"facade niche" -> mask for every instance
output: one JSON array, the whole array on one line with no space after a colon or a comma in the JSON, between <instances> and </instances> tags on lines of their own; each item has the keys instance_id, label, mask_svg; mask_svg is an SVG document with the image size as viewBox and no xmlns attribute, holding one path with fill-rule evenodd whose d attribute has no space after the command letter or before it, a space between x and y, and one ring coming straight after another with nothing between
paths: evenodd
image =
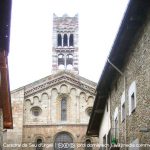
<instances>
[{"instance_id":1,"label":"facade niche","mask_svg":"<svg viewBox=\"0 0 150 150\"><path fill-rule=\"evenodd\" d=\"M34 97L33 98L33 102L35 105L39 103L39 98L40 97L36 96Z\"/></svg>"},{"instance_id":2,"label":"facade niche","mask_svg":"<svg viewBox=\"0 0 150 150\"><path fill-rule=\"evenodd\" d=\"M48 100L48 94L47 93L43 93L41 98L42 100L43 101Z\"/></svg>"}]
</instances>

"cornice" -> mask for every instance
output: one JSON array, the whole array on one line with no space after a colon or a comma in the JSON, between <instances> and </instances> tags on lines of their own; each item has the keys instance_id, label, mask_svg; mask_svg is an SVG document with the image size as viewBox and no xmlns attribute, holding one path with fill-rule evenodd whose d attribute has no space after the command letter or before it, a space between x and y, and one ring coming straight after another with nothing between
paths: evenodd
<instances>
[{"instance_id":1,"label":"cornice","mask_svg":"<svg viewBox=\"0 0 150 150\"><path fill-rule=\"evenodd\" d=\"M59 84L66 83L74 86L84 91L88 92L93 95L95 95L95 92L96 84L92 84L95 82L90 82L90 81L79 76L72 74L60 72L59 74L58 72L58 74L47 77L47 79L42 79L40 83L40 80L36 82L26 86L25 88L25 92L24 94L26 98L39 92L49 88L55 86Z\"/></svg>"}]
</instances>

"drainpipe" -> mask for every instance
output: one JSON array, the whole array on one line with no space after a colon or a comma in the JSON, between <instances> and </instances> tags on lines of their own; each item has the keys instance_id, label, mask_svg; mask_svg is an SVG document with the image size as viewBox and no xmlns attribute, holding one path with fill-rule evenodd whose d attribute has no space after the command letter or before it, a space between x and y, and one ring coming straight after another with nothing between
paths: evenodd
<instances>
[{"instance_id":1,"label":"drainpipe","mask_svg":"<svg viewBox=\"0 0 150 150\"><path fill-rule=\"evenodd\" d=\"M120 76L123 76L124 80L124 86L125 100L125 130L124 134L125 138L125 150L127 150L126 143L127 143L126 130L127 132L126 127L127 129L126 124L126 117L127 119L126 114L126 78L125 74L112 63L109 59L108 57L107 59L108 63L118 72L122 75Z\"/></svg>"}]
</instances>

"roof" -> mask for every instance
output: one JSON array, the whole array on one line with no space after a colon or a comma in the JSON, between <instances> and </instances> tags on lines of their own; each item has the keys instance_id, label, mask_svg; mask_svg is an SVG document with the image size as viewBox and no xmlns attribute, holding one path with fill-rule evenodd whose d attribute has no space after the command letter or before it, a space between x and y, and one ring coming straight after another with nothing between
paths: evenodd
<instances>
[{"instance_id":1,"label":"roof","mask_svg":"<svg viewBox=\"0 0 150 150\"><path fill-rule=\"evenodd\" d=\"M5 50L8 54L9 50L9 46L10 34L10 30L11 14L11 7L12 1L10 0L1 0L0 3L0 51Z\"/></svg>"},{"instance_id":2,"label":"roof","mask_svg":"<svg viewBox=\"0 0 150 150\"><path fill-rule=\"evenodd\" d=\"M127 56L132 52L132 48L131 50L130 47L137 36L140 29L146 20L147 12L150 8L150 1L148 0L130 0L128 6L121 24L115 40L109 55L108 59L116 66L118 67L121 71L127 59ZM109 62L107 61L105 65L101 76L98 83L96 91L98 91L97 92L93 108L89 122L87 131L87 135L90 136L98 136L99 134L99 129L102 119L104 112L105 107L109 93L111 90L111 86L113 82L116 78L117 73L115 69L111 66Z\"/></svg>"},{"instance_id":3,"label":"roof","mask_svg":"<svg viewBox=\"0 0 150 150\"><path fill-rule=\"evenodd\" d=\"M9 46L10 32L10 28L11 10L11 0L1 0L0 3L0 108L2 109L3 113L3 127L9 129L9 128L13 128L12 111L11 105L10 90L9 79L8 62L7 58L9 51Z\"/></svg>"}]
</instances>

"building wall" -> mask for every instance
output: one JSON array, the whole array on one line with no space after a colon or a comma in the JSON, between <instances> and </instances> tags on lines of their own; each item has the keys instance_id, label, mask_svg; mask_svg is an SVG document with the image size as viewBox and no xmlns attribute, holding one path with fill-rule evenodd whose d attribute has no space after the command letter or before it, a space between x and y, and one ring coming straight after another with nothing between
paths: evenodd
<instances>
[{"instance_id":1,"label":"building wall","mask_svg":"<svg viewBox=\"0 0 150 150\"><path fill-rule=\"evenodd\" d=\"M119 141L117 142L121 143L125 143L125 135L126 137L127 143L129 144L138 139L139 143L150 143L150 132L144 133L140 132L140 129L145 127L150 128L150 121L149 117L150 113L150 63L150 22L150 16L149 16L146 23L144 25L141 29L137 36L135 40L132 44L131 49L135 49L134 50L131 54L126 60L126 62L125 66L122 71L126 77L126 118L127 116L126 122L121 120L121 98L123 94L124 90L124 77L119 75L118 80L114 82L113 87L111 93L111 119L112 117L111 123L113 129L114 126L114 116L115 110L118 106L119 128L118 126L119 133L118 137ZM129 90L131 85L135 80L136 88L136 93L135 97L136 101L136 107L134 111L130 114L129 109Z\"/></svg>"},{"instance_id":2,"label":"building wall","mask_svg":"<svg viewBox=\"0 0 150 150\"><path fill-rule=\"evenodd\" d=\"M37 137L42 137L43 141L44 144L49 145L46 147L45 145L45 149L54 149L54 144L55 138L58 133L65 132L69 133L73 139L73 142L75 145L76 146L75 149L83 149L83 147L81 148L77 148L77 144L78 145L85 142L86 137L85 136L87 126L85 125L53 125L49 125L47 126L25 126L24 129L24 133L26 133L23 137L23 143L27 143L29 145L27 148L23 148L25 149L32 150L34 148L30 147L30 145L34 144ZM95 142L94 140L93 142Z\"/></svg>"},{"instance_id":3,"label":"building wall","mask_svg":"<svg viewBox=\"0 0 150 150\"><path fill-rule=\"evenodd\" d=\"M24 96L24 88L21 88L17 90L12 92L11 95L12 108L13 120L13 129L11 129L7 130L6 137L3 143L12 144L18 144L22 143L23 124L23 112ZM17 147L8 146L8 148L5 144L4 149L9 150L20 150L21 148L17 146Z\"/></svg>"},{"instance_id":4,"label":"building wall","mask_svg":"<svg viewBox=\"0 0 150 150\"><path fill-rule=\"evenodd\" d=\"M68 84L66 84L62 83L62 84L52 87L40 92L25 98L24 103L24 123L25 125L40 124L76 124L80 123L83 124L87 124L89 120L89 117L86 111L88 107L92 107L94 100L94 95L92 95L74 87ZM67 121L63 122L61 120L60 115L61 117L60 111L61 105L60 107L61 101L61 100L63 96L67 97ZM33 115L31 109L36 106L40 107L42 111L39 117Z\"/></svg>"},{"instance_id":5,"label":"building wall","mask_svg":"<svg viewBox=\"0 0 150 150\"><path fill-rule=\"evenodd\" d=\"M41 138L45 144L53 144L55 139L56 135L61 132L66 132L72 136L74 144L77 146L77 143L84 143L87 138L92 142L96 143L98 139L87 137L85 136L88 122L90 117L88 112L91 108L94 102L95 94L92 94L74 86L68 83L63 82L34 93L30 95L25 95L25 91L28 91L31 87L27 85L27 86L16 90L12 92L12 106L14 125L14 129L8 131L7 136L5 143L10 144L8 143L17 144L27 144L27 149L36 149L29 146L30 143L35 144L37 138ZM61 100L63 96L67 97L67 121L61 121ZM41 111L39 116L35 116L31 109L35 107L39 107ZM14 148L16 150L24 149L18 146ZM12 147L5 147L6 150L13 149ZM39 86L44 82L38 82Z\"/></svg>"},{"instance_id":6,"label":"building wall","mask_svg":"<svg viewBox=\"0 0 150 150\"><path fill-rule=\"evenodd\" d=\"M99 143L101 144L105 144L107 143L103 143L103 137L106 136L106 140L107 140L107 136L109 133L111 127L110 122L110 99L108 99L107 106L106 104L105 109L102 121L101 127L99 131Z\"/></svg>"},{"instance_id":7,"label":"building wall","mask_svg":"<svg viewBox=\"0 0 150 150\"><path fill-rule=\"evenodd\" d=\"M0 108L0 150L2 148L3 138L3 131L2 133L3 129L3 119L2 110Z\"/></svg>"}]
</instances>

